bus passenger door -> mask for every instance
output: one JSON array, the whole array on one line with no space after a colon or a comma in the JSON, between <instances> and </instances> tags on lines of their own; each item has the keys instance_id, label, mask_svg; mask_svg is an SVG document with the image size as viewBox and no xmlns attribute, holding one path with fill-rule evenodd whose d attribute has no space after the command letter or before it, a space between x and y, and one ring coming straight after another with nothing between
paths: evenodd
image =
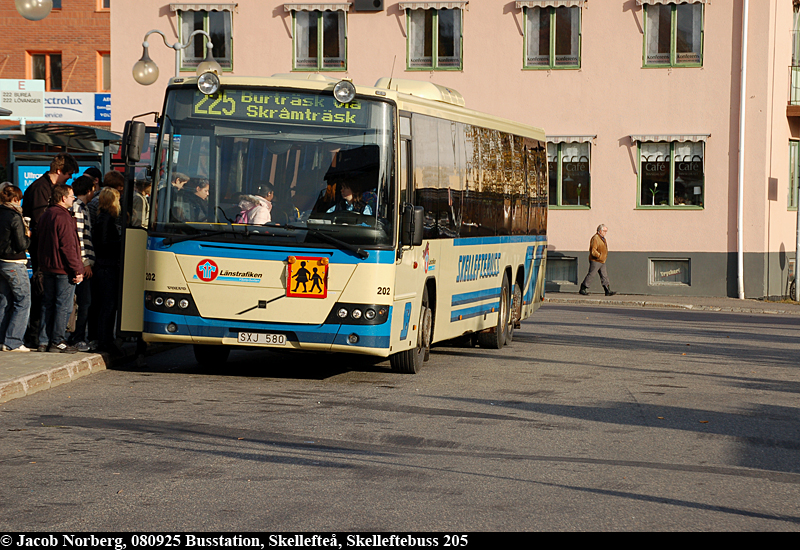
<instances>
[{"instance_id":1,"label":"bus passenger door","mask_svg":"<svg viewBox=\"0 0 800 550\"><path fill-rule=\"evenodd\" d=\"M144 291L146 266L147 226L149 220L144 218L149 210L149 195L143 202L141 198L146 190L146 181L153 182L149 169L153 164L158 127L145 127L143 145L138 159L127 159L125 188L120 198L121 208L120 214L122 231L122 256L120 263L118 329L118 333L143 333ZM137 194L136 185L139 189L139 200L133 200ZM123 137L123 147L125 147L125 137Z\"/></svg>"},{"instance_id":2,"label":"bus passenger door","mask_svg":"<svg viewBox=\"0 0 800 550\"><path fill-rule=\"evenodd\" d=\"M422 247L407 247L398 242L393 309L393 339L399 336L400 342L395 342L401 352L407 345L416 343L415 327L419 318L419 308L424 282L424 270L420 261ZM399 151L399 175L398 179L399 195L399 211L402 215L404 204L414 204L412 145L410 137L401 137ZM410 132L410 118L401 117L401 136Z\"/></svg>"}]
</instances>

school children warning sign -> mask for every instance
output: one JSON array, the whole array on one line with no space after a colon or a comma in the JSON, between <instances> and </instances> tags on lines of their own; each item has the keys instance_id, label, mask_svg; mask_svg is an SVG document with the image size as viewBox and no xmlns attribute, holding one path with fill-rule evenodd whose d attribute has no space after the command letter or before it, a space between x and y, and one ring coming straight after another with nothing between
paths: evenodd
<instances>
[{"instance_id":1,"label":"school children warning sign","mask_svg":"<svg viewBox=\"0 0 800 550\"><path fill-rule=\"evenodd\" d=\"M293 257L288 260L287 277L287 297L322 298L327 298L328 268L327 258L307 257Z\"/></svg>"}]
</instances>

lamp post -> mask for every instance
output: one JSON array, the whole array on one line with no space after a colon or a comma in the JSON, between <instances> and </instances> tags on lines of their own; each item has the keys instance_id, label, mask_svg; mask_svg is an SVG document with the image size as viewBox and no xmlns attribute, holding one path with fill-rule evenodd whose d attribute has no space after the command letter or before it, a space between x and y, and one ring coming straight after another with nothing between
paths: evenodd
<instances>
[{"instance_id":1,"label":"lamp post","mask_svg":"<svg viewBox=\"0 0 800 550\"><path fill-rule=\"evenodd\" d=\"M191 44L194 36L200 34L206 37L207 54L205 59L198 66L195 73L199 76L206 72L213 72L218 75L222 72L222 68L212 57L213 44L210 35L206 32L202 30L197 30L191 33L184 44L177 42L173 44L169 44L165 34L158 30L152 30L146 33L143 43L143 53L141 59L134 64L132 71L134 79L139 83L143 85L152 85L158 78L159 74L159 70L156 64L149 56L149 44L147 40L150 34L155 33L161 35L165 45L175 51L175 76L178 77L180 68L180 52Z\"/></svg>"},{"instance_id":2,"label":"lamp post","mask_svg":"<svg viewBox=\"0 0 800 550\"><path fill-rule=\"evenodd\" d=\"M32 21L38 21L44 19L50 12L52 10L53 4L52 0L15 0L15 5L19 14L26 19Z\"/></svg>"}]
</instances>

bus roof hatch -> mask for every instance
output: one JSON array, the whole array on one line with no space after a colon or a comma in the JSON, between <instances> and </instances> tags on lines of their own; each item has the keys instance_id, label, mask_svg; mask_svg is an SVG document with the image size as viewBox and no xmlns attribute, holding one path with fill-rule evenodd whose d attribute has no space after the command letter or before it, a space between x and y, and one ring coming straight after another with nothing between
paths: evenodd
<instances>
[{"instance_id":1,"label":"bus roof hatch","mask_svg":"<svg viewBox=\"0 0 800 550\"><path fill-rule=\"evenodd\" d=\"M398 92L436 101L447 103L463 107L465 103L463 96L456 90L428 82L404 79L395 79L387 77L383 77L376 82L375 88L391 89Z\"/></svg>"}]
</instances>

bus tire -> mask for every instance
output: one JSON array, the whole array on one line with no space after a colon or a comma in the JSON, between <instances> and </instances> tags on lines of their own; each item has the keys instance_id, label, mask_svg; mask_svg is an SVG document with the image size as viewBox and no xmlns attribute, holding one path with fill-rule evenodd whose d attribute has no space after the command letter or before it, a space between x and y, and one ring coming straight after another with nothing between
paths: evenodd
<instances>
[{"instance_id":1,"label":"bus tire","mask_svg":"<svg viewBox=\"0 0 800 550\"><path fill-rule=\"evenodd\" d=\"M504 275L501 290L499 304L497 326L478 333L478 342L480 347L488 349L500 349L505 345L509 324L512 322L510 309L511 297L510 285L507 277Z\"/></svg>"},{"instance_id":2,"label":"bus tire","mask_svg":"<svg viewBox=\"0 0 800 550\"><path fill-rule=\"evenodd\" d=\"M520 326L521 321L522 301L522 292L519 283L515 283L511 297L509 322L507 328L505 339L506 346L512 342L515 329Z\"/></svg>"},{"instance_id":3,"label":"bus tire","mask_svg":"<svg viewBox=\"0 0 800 550\"><path fill-rule=\"evenodd\" d=\"M414 348L399 352L390 356L390 362L392 370L400 373L409 374L417 374L421 370L423 362L427 361L429 357L430 349L432 318L432 311L429 306L427 289L424 290L420 313L419 328L417 332L417 344Z\"/></svg>"},{"instance_id":4,"label":"bus tire","mask_svg":"<svg viewBox=\"0 0 800 550\"><path fill-rule=\"evenodd\" d=\"M227 362L228 357L230 353L230 347L221 345L202 345L194 344L193 349L195 358L198 364L203 367L213 367L223 365Z\"/></svg>"}]
</instances>

